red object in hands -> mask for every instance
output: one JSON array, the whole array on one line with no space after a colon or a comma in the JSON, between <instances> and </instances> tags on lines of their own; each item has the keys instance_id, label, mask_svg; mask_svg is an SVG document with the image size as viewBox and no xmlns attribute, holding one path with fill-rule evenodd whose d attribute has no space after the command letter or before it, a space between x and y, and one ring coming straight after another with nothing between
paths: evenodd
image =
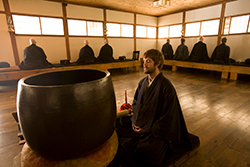
<instances>
[{"instance_id":1,"label":"red object in hands","mask_svg":"<svg viewBox=\"0 0 250 167\"><path fill-rule=\"evenodd\" d=\"M120 111L125 110L131 109L133 107L128 103L127 102L127 93L125 89L125 103L120 107Z\"/></svg>"}]
</instances>

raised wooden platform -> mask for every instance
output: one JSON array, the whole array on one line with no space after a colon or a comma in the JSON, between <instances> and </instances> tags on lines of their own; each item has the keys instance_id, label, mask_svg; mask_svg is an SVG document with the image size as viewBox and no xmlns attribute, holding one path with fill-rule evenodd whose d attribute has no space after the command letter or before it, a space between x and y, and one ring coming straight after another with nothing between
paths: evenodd
<instances>
[{"instance_id":1,"label":"raised wooden platform","mask_svg":"<svg viewBox=\"0 0 250 167\"><path fill-rule=\"evenodd\" d=\"M17 67L0 69L0 81L18 80L26 76L43 72L57 71L66 70L85 69L95 69L104 70L121 68L132 67L137 71L139 71L139 66L140 68L141 64L140 62L136 60L137 61L125 61L108 63L98 64L90 64L84 65L70 66L56 67L43 69L27 70L19 70Z\"/></svg>"},{"instance_id":2,"label":"raised wooden platform","mask_svg":"<svg viewBox=\"0 0 250 167\"><path fill-rule=\"evenodd\" d=\"M238 73L239 74L246 74L250 75L250 67L248 66L227 65L219 64L204 63L192 62L184 61L170 60L164 60L164 65L172 66L172 71L177 71L178 67L192 68L196 69L200 69L212 71L216 71L221 72L221 78L224 79L237 80Z\"/></svg>"}]
</instances>

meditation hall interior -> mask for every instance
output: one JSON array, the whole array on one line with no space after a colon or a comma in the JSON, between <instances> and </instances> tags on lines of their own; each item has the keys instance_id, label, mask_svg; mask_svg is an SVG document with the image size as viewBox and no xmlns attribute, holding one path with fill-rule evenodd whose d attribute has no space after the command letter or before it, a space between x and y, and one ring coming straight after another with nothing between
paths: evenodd
<instances>
[{"instance_id":1,"label":"meditation hall interior","mask_svg":"<svg viewBox=\"0 0 250 167\"><path fill-rule=\"evenodd\" d=\"M189 56L201 37L206 47L209 62L196 62L187 60L164 59L161 74L170 81L176 93L191 142L195 142L193 149L166 156L162 167L250 167L250 31L250 0L244 0L0 0L0 167L48 167L71 166L100 167L104 166L115 167L115 161L120 148L115 125L120 118L134 115L130 108L136 98L139 82L150 74L145 71L148 58L143 54L152 49L161 52L164 44L169 40L174 56L179 46L185 45ZM52 66L43 68L36 66L31 69L23 69L20 65L27 58L25 50L31 45L35 45L43 51L46 60ZM224 39L229 52L228 63L214 63L211 59L216 47L223 44ZM77 63L81 49L87 45L93 50L94 61L82 64ZM105 45L109 45L112 61L97 61L102 49ZM82 152L82 147L86 147L86 153ZM127 167L120 164L116 167ZM82 112L76 113L80 108ZM33 44L29 42L33 38Z\"/></svg>"}]
</instances>

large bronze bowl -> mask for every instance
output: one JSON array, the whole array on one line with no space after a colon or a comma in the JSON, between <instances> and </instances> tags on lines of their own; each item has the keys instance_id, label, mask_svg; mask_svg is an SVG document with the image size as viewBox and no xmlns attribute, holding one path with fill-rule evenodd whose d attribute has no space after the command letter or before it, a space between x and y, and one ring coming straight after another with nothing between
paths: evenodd
<instances>
[{"instance_id":1,"label":"large bronze bowl","mask_svg":"<svg viewBox=\"0 0 250 167\"><path fill-rule=\"evenodd\" d=\"M113 133L116 117L116 104L114 91L110 73L106 71L94 70L87 69L85 70L78 70L51 72L34 75L23 78L18 82L17 103L17 109L20 125L25 139L30 148L45 158L62 160L76 158L83 156L97 149L109 139Z\"/></svg>"}]
</instances>

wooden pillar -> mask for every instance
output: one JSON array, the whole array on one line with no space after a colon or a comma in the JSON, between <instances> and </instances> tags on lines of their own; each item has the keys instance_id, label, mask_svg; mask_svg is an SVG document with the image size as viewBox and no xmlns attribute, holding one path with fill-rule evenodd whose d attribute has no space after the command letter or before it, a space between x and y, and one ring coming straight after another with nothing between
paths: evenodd
<instances>
[{"instance_id":1,"label":"wooden pillar","mask_svg":"<svg viewBox=\"0 0 250 167\"><path fill-rule=\"evenodd\" d=\"M136 44L136 22L137 22L136 18L136 14L134 14L134 30L133 28L134 34L134 51L138 50L137 49Z\"/></svg>"},{"instance_id":2,"label":"wooden pillar","mask_svg":"<svg viewBox=\"0 0 250 167\"><path fill-rule=\"evenodd\" d=\"M20 63L18 51L17 46L15 35L15 33L13 27L12 16L11 14L8 0L3 0L4 10L5 8L6 20L8 25L9 31L8 30L10 37L12 46L13 56L14 54L15 65L19 65Z\"/></svg>"},{"instance_id":3,"label":"wooden pillar","mask_svg":"<svg viewBox=\"0 0 250 167\"><path fill-rule=\"evenodd\" d=\"M158 48L158 37L159 31L158 22L159 18L158 20L159 17L157 17L157 21L156 34L156 48Z\"/></svg>"},{"instance_id":4,"label":"wooden pillar","mask_svg":"<svg viewBox=\"0 0 250 167\"><path fill-rule=\"evenodd\" d=\"M67 18L67 13L66 8L67 4L66 3L62 3L63 19L64 32L65 38L66 47L67 59L70 60L71 60L70 50L69 41L68 25Z\"/></svg>"},{"instance_id":5,"label":"wooden pillar","mask_svg":"<svg viewBox=\"0 0 250 167\"><path fill-rule=\"evenodd\" d=\"M180 37L184 38L185 36L185 23L186 25L185 21L186 13L184 10L183 14L182 25L182 36Z\"/></svg>"},{"instance_id":6,"label":"wooden pillar","mask_svg":"<svg viewBox=\"0 0 250 167\"><path fill-rule=\"evenodd\" d=\"M223 33L224 25L224 19L225 11L226 3L222 3L221 13L219 26L218 35L217 44L218 46L221 42L221 38Z\"/></svg>"},{"instance_id":7,"label":"wooden pillar","mask_svg":"<svg viewBox=\"0 0 250 167\"><path fill-rule=\"evenodd\" d=\"M104 39L107 38L107 25L106 27L107 18L106 9L103 9L103 35Z\"/></svg>"}]
</instances>

